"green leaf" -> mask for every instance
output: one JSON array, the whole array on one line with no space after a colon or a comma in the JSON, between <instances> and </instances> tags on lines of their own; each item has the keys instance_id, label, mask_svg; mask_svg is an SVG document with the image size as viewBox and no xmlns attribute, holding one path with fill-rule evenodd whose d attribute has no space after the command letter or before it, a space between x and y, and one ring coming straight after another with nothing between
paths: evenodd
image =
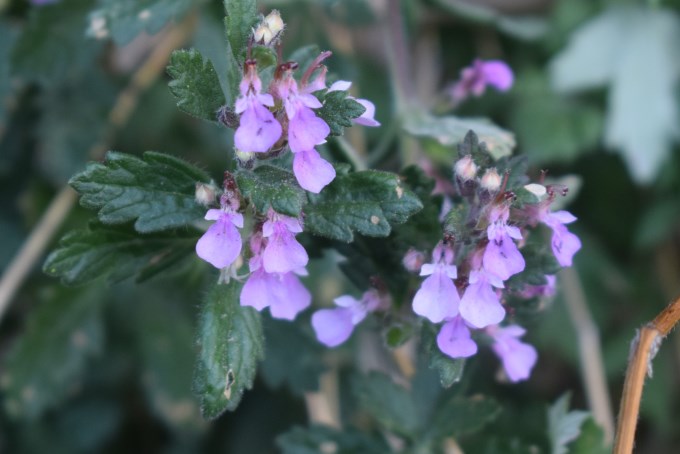
<instances>
[{"instance_id":1,"label":"green leaf","mask_svg":"<svg viewBox=\"0 0 680 454\"><path fill-rule=\"evenodd\" d=\"M383 333L384 340L386 344L389 348L396 348L402 345L412 338L414 331L414 326L400 323L395 323L387 328Z\"/></svg>"},{"instance_id":2,"label":"green leaf","mask_svg":"<svg viewBox=\"0 0 680 454\"><path fill-rule=\"evenodd\" d=\"M306 201L305 192L298 184L294 175L290 172L274 166L262 165L252 171L243 169L238 171L235 176L239 188L242 194L251 201L259 213L266 214L270 208L279 213L295 217L299 215Z\"/></svg>"},{"instance_id":3,"label":"green leaf","mask_svg":"<svg viewBox=\"0 0 680 454\"><path fill-rule=\"evenodd\" d=\"M195 33L193 43L194 47L208 60L212 63L220 82L226 105L233 106L236 97L239 93L239 84L242 76L242 72L240 67L233 57L229 44L224 33L224 24L222 20L218 20L204 9L199 17L199 24Z\"/></svg>"},{"instance_id":4,"label":"green leaf","mask_svg":"<svg viewBox=\"0 0 680 454\"><path fill-rule=\"evenodd\" d=\"M13 48L11 60L13 73L47 85L53 83L94 64L93 59L101 43L85 39L84 32L87 15L92 2L88 0L73 0L31 9L28 22Z\"/></svg>"},{"instance_id":5,"label":"green leaf","mask_svg":"<svg viewBox=\"0 0 680 454\"><path fill-rule=\"evenodd\" d=\"M585 411L568 411L570 399L568 392L558 399L548 410L548 434L550 441L552 454L565 454L568 452L567 445L578 437L581 432L581 427L589 416L589 413Z\"/></svg>"},{"instance_id":6,"label":"green leaf","mask_svg":"<svg viewBox=\"0 0 680 454\"><path fill-rule=\"evenodd\" d=\"M256 26L259 19L256 2L255 0L224 0L224 5L226 14L225 23L227 38L236 61L241 62L245 60L246 50L248 42L252 33L252 29Z\"/></svg>"},{"instance_id":7,"label":"green leaf","mask_svg":"<svg viewBox=\"0 0 680 454\"><path fill-rule=\"evenodd\" d=\"M192 229L187 231L154 233L149 235L139 235L128 227L109 227L94 223L90 229L73 231L67 234L60 240L59 245L47 258L43 266L43 271L50 276L59 277L65 285L80 285L101 277L107 277L110 282L117 282L133 276L139 281L147 279L192 254L199 232Z\"/></svg>"},{"instance_id":8,"label":"green leaf","mask_svg":"<svg viewBox=\"0 0 680 454\"><path fill-rule=\"evenodd\" d=\"M276 53L272 47L260 45L254 45L252 49L252 58L256 60L257 64L258 71L262 71L264 69L270 68L276 65L277 61ZM266 87L268 85L262 84Z\"/></svg>"},{"instance_id":9,"label":"green leaf","mask_svg":"<svg viewBox=\"0 0 680 454\"><path fill-rule=\"evenodd\" d=\"M192 7L193 0L99 0L100 8L93 11L90 16L90 21L103 20L105 29L109 31L111 36L118 45L125 45L142 32L154 34L160 31L169 21L181 19ZM97 30L90 30L91 35Z\"/></svg>"},{"instance_id":10,"label":"green leaf","mask_svg":"<svg viewBox=\"0 0 680 454\"><path fill-rule=\"evenodd\" d=\"M463 141L467 133L471 130L475 132L480 141L484 142L489 153L497 160L504 156L511 155L516 143L514 134L501 128L484 118L460 118L452 116L436 117L424 114L410 116L405 120L404 129L413 136L430 138L445 146L455 145Z\"/></svg>"},{"instance_id":11,"label":"green leaf","mask_svg":"<svg viewBox=\"0 0 680 454\"><path fill-rule=\"evenodd\" d=\"M68 397L84 373L90 357L101 353L104 337L101 310L102 297L92 292L78 292L71 290L59 290L60 294L43 302L29 313L26 330L20 337L7 357L0 380L0 386L3 390L5 410L14 417L32 419L38 417L46 410L58 404Z\"/></svg>"},{"instance_id":12,"label":"green leaf","mask_svg":"<svg viewBox=\"0 0 680 454\"><path fill-rule=\"evenodd\" d=\"M210 121L216 121L216 113L219 108L226 104L218 76L211 62L203 57L196 49L178 50L173 52L167 70L173 80L168 83L170 90L177 100L177 105L179 109L195 117Z\"/></svg>"},{"instance_id":13,"label":"green leaf","mask_svg":"<svg viewBox=\"0 0 680 454\"><path fill-rule=\"evenodd\" d=\"M479 395L470 397L464 397L456 396L440 403L423 437L437 442L449 437L457 437L477 432L485 425L497 418L501 411L500 405L491 398Z\"/></svg>"},{"instance_id":14,"label":"green leaf","mask_svg":"<svg viewBox=\"0 0 680 454\"><path fill-rule=\"evenodd\" d=\"M437 346L436 341L435 327L431 325L425 325L422 330L422 341L423 349L429 358L429 368L435 370L439 375L441 386L447 388L460 381L463 375L466 360L464 358L454 359L442 353Z\"/></svg>"},{"instance_id":15,"label":"green leaf","mask_svg":"<svg viewBox=\"0 0 680 454\"><path fill-rule=\"evenodd\" d=\"M269 387L276 388L285 384L294 394L301 395L307 391L316 391L319 387L319 377L326 369L321 359L324 348L313 336L302 330L298 324L266 318L264 325L267 334L266 341L266 356L260 367L261 375Z\"/></svg>"},{"instance_id":16,"label":"green leaf","mask_svg":"<svg viewBox=\"0 0 680 454\"><path fill-rule=\"evenodd\" d=\"M322 95L317 95L323 106L319 109L315 113L329 125L332 135L338 136L343 134L344 127L352 127L352 120L361 116L365 111L365 107L360 104L355 100L349 97L347 92L343 91L328 91Z\"/></svg>"},{"instance_id":17,"label":"green leaf","mask_svg":"<svg viewBox=\"0 0 680 454\"><path fill-rule=\"evenodd\" d=\"M283 454L324 454L330 452L337 454L384 454L392 451L382 439L377 439L351 428L340 431L324 426L301 427L297 426L276 438L276 442Z\"/></svg>"},{"instance_id":18,"label":"green leaf","mask_svg":"<svg viewBox=\"0 0 680 454\"><path fill-rule=\"evenodd\" d=\"M264 357L264 340L260 315L254 308L241 306L239 300L242 284L233 280L228 284L215 286L209 293L203 306L199 320L197 343L199 347L197 363L194 374L193 389L200 399L202 413L205 418L214 419L226 410L234 411L240 401L244 390L251 388L255 377L257 363Z\"/></svg>"},{"instance_id":19,"label":"green leaf","mask_svg":"<svg viewBox=\"0 0 680 454\"><path fill-rule=\"evenodd\" d=\"M353 231L369 236L388 236L392 230L390 224L401 224L424 206L413 192L402 186L398 176L388 172L368 170L339 176L319 194L309 194L310 202L304 210L306 229L311 233L333 239L349 242L354 239Z\"/></svg>"},{"instance_id":20,"label":"green leaf","mask_svg":"<svg viewBox=\"0 0 680 454\"><path fill-rule=\"evenodd\" d=\"M611 453L611 448L607 447L604 440L604 432L595 422L591 416L585 422L581 428L581 432L577 439L572 442L569 446L569 454L607 454Z\"/></svg>"},{"instance_id":21,"label":"green leaf","mask_svg":"<svg viewBox=\"0 0 680 454\"><path fill-rule=\"evenodd\" d=\"M210 182L209 177L202 171L177 158L157 152L146 152L141 159L134 156L116 152L108 152L104 163L89 163L85 171L73 177L69 183L81 195L80 204L86 208L98 210L98 219L105 224L118 224L134 221L134 228L141 233L145 233L169 229L186 225L201 218L206 210L195 202L195 183L200 182Z\"/></svg>"},{"instance_id":22,"label":"green leaf","mask_svg":"<svg viewBox=\"0 0 680 454\"><path fill-rule=\"evenodd\" d=\"M390 378L385 375L377 373L372 373L365 376L357 377L353 384L354 392L359 403L363 409L369 413L386 429L407 437L413 438L418 434L424 421L419 420L416 406L409 391L393 382Z\"/></svg>"},{"instance_id":23,"label":"green leaf","mask_svg":"<svg viewBox=\"0 0 680 454\"><path fill-rule=\"evenodd\" d=\"M680 138L680 113L675 97L677 84L680 77L680 67L677 63L677 44L680 40L680 17L671 9L640 7L612 8L577 30L567 49L555 57L551 68L554 85L558 90L568 92L610 83L605 138L605 144L620 151L628 165L630 173L638 182L646 183L651 181L671 152L672 144ZM650 110L639 106L648 106L655 114L650 115Z\"/></svg>"}]
</instances>

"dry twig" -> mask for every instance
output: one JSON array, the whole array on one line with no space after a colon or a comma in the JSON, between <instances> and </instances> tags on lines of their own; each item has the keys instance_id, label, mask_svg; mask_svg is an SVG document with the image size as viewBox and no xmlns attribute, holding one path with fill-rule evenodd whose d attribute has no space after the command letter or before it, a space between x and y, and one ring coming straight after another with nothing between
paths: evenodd
<instances>
[{"instance_id":1,"label":"dry twig","mask_svg":"<svg viewBox=\"0 0 680 454\"><path fill-rule=\"evenodd\" d=\"M641 328L632 343L631 348L631 354L626 374L618 418L614 449L613 454L628 454L632 453L645 375L650 374L652 369L651 362L656 354L662 340L680 320L680 297L668 306L651 322Z\"/></svg>"}]
</instances>

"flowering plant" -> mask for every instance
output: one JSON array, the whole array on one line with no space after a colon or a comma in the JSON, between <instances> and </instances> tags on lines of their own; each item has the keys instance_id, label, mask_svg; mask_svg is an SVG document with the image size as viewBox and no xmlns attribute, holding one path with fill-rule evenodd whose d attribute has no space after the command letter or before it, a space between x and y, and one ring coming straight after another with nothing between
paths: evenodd
<instances>
[{"instance_id":1,"label":"flowering plant","mask_svg":"<svg viewBox=\"0 0 680 454\"><path fill-rule=\"evenodd\" d=\"M412 75L432 63L406 43L402 12L394 1L380 11L386 49L376 53L369 38L360 40L365 52L387 68L388 82L355 69L345 35L329 32L323 50L312 43L302 15L246 0L225 0L226 15L189 0L121 2L78 0L31 1L27 33L0 32L12 46L13 73L25 76L24 96L48 96L57 107L44 114L53 123L77 115L84 125L101 109L105 121L79 133L92 135L90 154L68 167L48 153L38 161L64 184L64 203L80 202L67 230L45 259L43 272L75 290L51 284L66 306L46 305L31 318L26 337L13 348L0 382L9 423L0 418L0 427L23 427L23 420L49 421L55 408L75 394L120 386L126 371L141 369L140 381L154 428L165 427L179 447L193 452L216 436L244 440L252 427L273 427L268 435L285 453L488 452L602 452L601 431L586 412L569 411L569 397L560 398L544 413L544 395L522 404L538 381L557 380L545 366L551 352L541 344L541 323L571 266L590 248L567 197L579 185L536 167L522 149L536 157L531 137L527 142L478 113L514 103L527 77L502 60L458 56L448 82ZM42 30L60 31L58 24L69 20L87 27L71 38L90 58L84 70L76 57L53 63L43 72L24 56L38 39L43 60L50 61L50 44ZM65 363L64 370L42 381L26 359L35 351L48 352L52 364ZM93 411L122 431L121 414L135 413L139 398L130 409L107 403ZM128 85L112 97L128 58L142 58ZM76 380L91 363L117 382ZM76 147L66 131L40 146ZM112 80L97 77L105 60ZM250 453L270 450L243 442ZM324 3L329 18L342 12ZM151 80L166 72L157 91ZM521 421L525 410L532 411L531 423ZM94 102L109 103L108 110L91 106ZM334 31L332 23L315 24Z\"/></svg>"}]
</instances>

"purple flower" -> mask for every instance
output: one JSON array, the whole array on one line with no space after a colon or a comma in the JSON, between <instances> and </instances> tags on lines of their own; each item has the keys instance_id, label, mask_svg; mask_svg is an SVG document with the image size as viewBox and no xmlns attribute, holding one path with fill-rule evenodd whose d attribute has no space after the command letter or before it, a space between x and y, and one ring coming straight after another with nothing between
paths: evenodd
<instances>
[{"instance_id":1,"label":"purple flower","mask_svg":"<svg viewBox=\"0 0 680 454\"><path fill-rule=\"evenodd\" d=\"M483 261L484 268L502 279L506 280L511 276L524 270L525 266L525 261L512 239L522 239L521 231L516 227L507 225L507 221L509 216L509 209L506 205L500 207L495 207L491 210L490 221L487 231L489 242L484 252Z\"/></svg>"},{"instance_id":2,"label":"purple flower","mask_svg":"<svg viewBox=\"0 0 680 454\"><path fill-rule=\"evenodd\" d=\"M476 343L472 340L470 331L460 316L447 321L442 327L437 337L437 344L440 350L445 354L453 358L463 358L472 356L476 354L478 349Z\"/></svg>"},{"instance_id":3,"label":"purple flower","mask_svg":"<svg viewBox=\"0 0 680 454\"><path fill-rule=\"evenodd\" d=\"M330 133L330 129L324 120L316 116L313 110L322 107L322 103L313 95L304 91L300 93L296 82L290 73L287 73L282 80L276 81L274 87L274 93L282 100L288 120L288 141L291 151L295 153L309 150L320 144L325 143L325 139Z\"/></svg>"},{"instance_id":4,"label":"purple flower","mask_svg":"<svg viewBox=\"0 0 680 454\"><path fill-rule=\"evenodd\" d=\"M369 127L376 127L381 126L379 122L375 120L375 105L370 101L365 99L348 96L349 99L353 99L364 107L365 109L364 113L360 116L352 120L354 123ZM342 80L334 83L329 87L328 91L348 91L351 86L351 82Z\"/></svg>"},{"instance_id":5,"label":"purple flower","mask_svg":"<svg viewBox=\"0 0 680 454\"><path fill-rule=\"evenodd\" d=\"M455 102L460 102L471 96L480 97L485 91L487 86L491 86L500 91L506 91L510 89L513 83L514 78L513 73L509 66L504 62L499 60L494 60L484 61L477 58L470 67L464 68L461 72L461 76L460 80L456 82L450 90L450 94Z\"/></svg>"},{"instance_id":6,"label":"purple flower","mask_svg":"<svg viewBox=\"0 0 680 454\"><path fill-rule=\"evenodd\" d=\"M295 234L302 232L302 227L300 223L297 219L276 213L272 210L269 210L268 219L263 225L262 230L263 237L268 238L262 257L263 267L267 273L286 273L303 268L308 264L308 256L306 251L302 245L295 239Z\"/></svg>"},{"instance_id":7,"label":"purple flower","mask_svg":"<svg viewBox=\"0 0 680 454\"><path fill-rule=\"evenodd\" d=\"M198 241L196 245L196 253L202 259L208 262L217 268L222 269L232 264L240 254L242 243L241 237L237 228L243 228L243 217L241 214L219 209L209 209L205 216L205 219L215 221Z\"/></svg>"},{"instance_id":8,"label":"purple flower","mask_svg":"<svg viewBox=\"0 0 680 454\"><path fill-rule=\"evenodd\" d=\"M523 298L529 299L530 298L547 296L546 297L554 296L556 289L556 275L545 275L546 283L542 285L525 285L521 291L517 293Z\"/></svg>"},{"instance_id":9,"label":"purple flower","mask_svg":"<svg viewBox=\"0 0 680 454\"><path fill-rule=\"evenodd\" d=\"M331 164L322 158L313 147L311 150L294 153L293 170L297 180L302 188L313 193L318 193L327 185L334 180L336 174L335 170Z\"/></svg>"},{"instance_id":10,"label":"purple flower","mask_svg":"<svg viewBox=\"0 0 680 454\"><path fill-rule=\"evenodd\" d=\"M329 347L335 347L345 342L351 335L355 326L365 318L367 314L383 307L383 302L376 290L369 290L358 300L348 295L344 295L333 300L338 307L330 309L322 309L314 313L311 321L317 337L319 341Z\"/></svg>"},{"instance_id":11,"label":"purple flower","mask_svg":"<svg viewBox=\"0 0 680 454\"><path fill-rule=\"evenodd\" d=\"M261 82L257 74L255 62L248 60L246 64L246 73L240 84L240 95L235 104L235 112L241 114L239 126L236 131L234 138L236 147L239 151L250 152L266 152L278 141L282 133L282 127L267 107L275 106L271 94L261 94Z\"/></svg>"},{"instance_id":12,"label":"purple flower","mask_svg":"<svg viewBox=\"0 0 680 454\"><path fill-rule=\"evenodd\" d=\"M311 303L311 295L294 273L267 273L262 267L252 272L241 292L240 301L241 306L251 306L260 311L269 306L272 317L281 319L294 320L298 313L307 308Z\"/></svg>"},{"instance_id":13,"label":"purple flower","mask_svg":"<svg viewBox=\"0 0 680 454\"><path fill-rule=\"evenodd\" d=\"M422 264L420 276L430 276L423 281L413 300L413 309L415 313L427 318L434 323L439 323L446 319L455 317L458 313L458 308L460 297L453 281L457 276L456 266L452 265L453 259L453 251L440 242L432 252L433 263Z\"/></svg>"},{"instance_id":14,"label":"purple flower","mask_svg":"<svg viewBox=\"0 0 680 454\"><path fill-rule=\"evenodd\" d=\"M571 266L574 254L580 249L582 245L580 239L574 234L570 232L565 225L575 221L577 218L567 211L550 212L545 210L540 217L540 220L552 229L553 233L551 243L553 252L557 260L561 266Z\"/></svg>"},{"instance_id":15,"label":"purple flower","mask_svg":"<svg viewBox=\"0 0 680 454\"><path fill-rule=\"evenodd\" d=\"M515 325L502 328L496 327L492 327L488 329L488 333L494 338L494 343L492 347L497 356L501 359L504 369L509 379L513 382L525 380L529 377L532 369L537 361L538 355L536 349L532 346L518 340L527 332L519 326Z\"/></svg>"},{"instance_id":16,"label":"purple flower","mask_svg":"<svg viewBox=\"0 0 680 454\"><path fill-rule=\"evenodd\" d=\"M250 243L253 256L248 263L251 273L241 292L240 301L241 306L250 306L260 311L269 306L272 317L277 318L292 320L303 310L311 304L311 294L302 284L299 279L293 272L281 273L269 273L263 268L262 234L256 233L251 238ZM304 267L295 271L299 273L305 273Z\"/></svg>"},{"instance_id":17,"label":"purple flower","mask_svg":"<svg viewBox=\"0 0 680 454\"><path fill-rule=\"evenodd\" d=\"M499 323L505 318L505 310L501 304L496 290L492 287L500 288L504 288L503 280L482 268L476 271L471 271L469 278L469 284L463 296L460 301L460 314L465 321L475 328L483 328L487 326Z\"/></svg>"}]
</instances>

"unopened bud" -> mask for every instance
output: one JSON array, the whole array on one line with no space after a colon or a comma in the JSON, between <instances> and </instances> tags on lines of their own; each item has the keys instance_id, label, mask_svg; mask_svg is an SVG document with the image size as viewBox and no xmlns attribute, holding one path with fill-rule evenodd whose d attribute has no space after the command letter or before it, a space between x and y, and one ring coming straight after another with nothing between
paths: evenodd
<instances>
[{"instance_id":1,"label":"unopened bud","mask_svg":"<svg viewBox=\"0 0 680 454\"><path fill-rule=\"evenodd\" d=\"M263 21L253 32L253 38L256 43L262 43L266 45L270 43L274 36L269 27Z\"/></svg>"},{"instance_id":2,"label":"unopened bud","mask_svg":"<svg viewBox=\"0 0 680 454\"><path fill-rule=\"evenodd\" d=\"M255 156L255 153L251 152L246 152L235 150L235 155L239 162L242 167L248 168L252 167Z\"/></svg>"},{"instance_id":3,"label":"unopened bud","mask_svg":"<svg viewBox=\"0 0 680 454\"><path fill-rule=\"evenodd\" d=\"M410 272L414 273L419 272L423 264L425 259L425 255L421 252L413 248L410 248L405 255L402 261L404 268Z\"/></svg>"},{"instance_id":4,"label":"unopened bud","mask_svg":"<svg viewBox=\"0 0 680 454\"><path fill-rule=\"evenodd\" d=\"M282 19L278 10L273 10L265 17L264 22L269 28L272 33L275 36L281 33L285 29L285 24Z\"/></svg>"},{"instance_id":5,"label":"unopened bud","mask_svg":"<svg viewBox=\"0 0 680 454\"><path fill-rule=\"evenodd\" d=\"M533 184L528 184L524 186L524 189L536 196L539 199L546 195L547 191L545 186L535 183L531 183Z\"/></svg>"},{"instance_id":6,"label":"unopened bud","mask_svg":"<svg viewBox=\"0 0 680 454\"><path fill-rule=\"evenodd\" d=\"M461 159L456 162L454 168L455 174L464 182L474 179L476 175L477 171L477 166L472 159L471 155L466 155Z\"/></svg>"},{"instance_id":7,"label":"unopened bud","mask_svg":"<svg viewBox=\"0 0 680 454\"><path fill-rule=\"evenodd\" d=\"M216 188L213 184L199 183L196 183L195 194L195 199L198 204L205 206L209 206L214 205L216 197Z\"/></svg>"},{"instance_id":8,"label":"unopened bud","mask_svg":"<svg viewBox=\"0 0 680 454\"><path fill-rule=\"evenodd\" d=\"M278 38L285 28L285 24L281 18L279 11L273 9L253 31L253 38L256 43L261 43L265 45L269 45Z\"/></svg>"},{"instance_id":9,"label":"unopened bud","mask_svg":"<svg viewBox=\"0 0 680 454\"><path fill-rule=\"evenodd\" d=\"M482 188L490 192L494 192L498 191L502 183L501 178L495 168L492 168L487 170L481 180L480 184Z\"/></svg>"}]
</instances>

